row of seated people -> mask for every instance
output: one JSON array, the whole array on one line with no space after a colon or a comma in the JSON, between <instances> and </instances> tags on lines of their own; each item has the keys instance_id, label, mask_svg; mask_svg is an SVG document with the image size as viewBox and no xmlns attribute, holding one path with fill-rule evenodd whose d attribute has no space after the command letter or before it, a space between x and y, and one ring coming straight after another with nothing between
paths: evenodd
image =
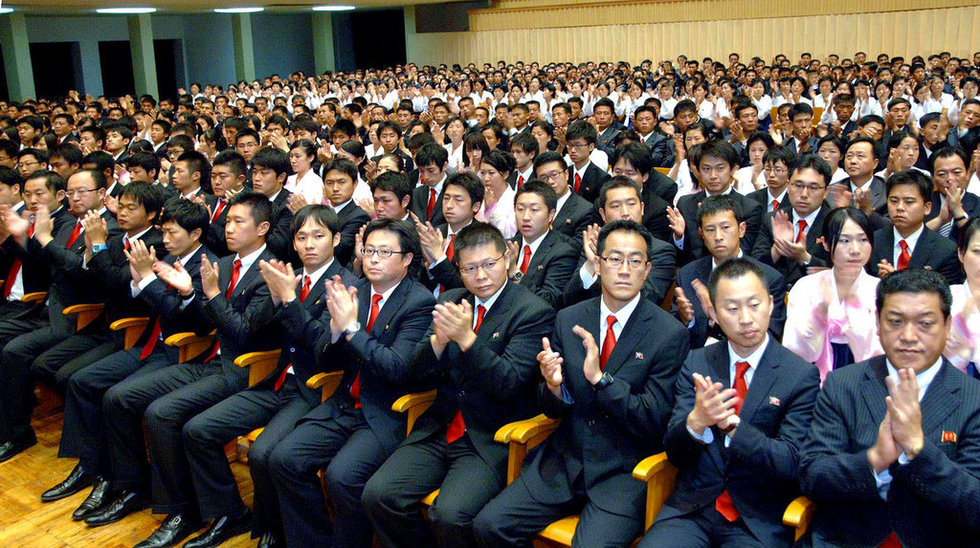
<instances>
[{"instance_id":1,"label":"row of seated people","mask_svg":"<svg viewBox=\"0 0 980 548\"><path fill-rule=\"evenodd\" d=\"M116 222L125 235L110 236L110 214L100 214L106 181L98 170L84 170L71 174L66 185L72 213L83 220L80 225L64 223L55 238L53 226L63 194L55 174L39 172L25 183L25 199L29 188L48 192L45 201L33 201L33 222L8 211L3 222L12 252L22 248L20 269L12 279L24 284L31 259L54 271L48 313L59 296L74 283L83 285L89 297L93 286L104 285L109 317L132 316L148 305L161 322L151 321L135 348L118 354L101 333L71 333L58 345L75 348L100 342L87 351L110 352L101 362L74 349L69 356L85 363L62 380L67 384L66 428L62 443L62 456L84 460L66 481L45 494L52 501L82 489L100 478L75 516L95 526L110 523L147 504L149 475L153 478L153 508L172 515L146 545L164 545L180 534L188 535L201 520L212 520L210 528L192 542L193 546L210 546L254 523L253 532L262 536L265 544L286 537L303 546L302 528L330 525L323 519L303 520L296 538L287 517L321 509L317 500L304 496L292 500L291 512L278 512L275 502L290 505L289 493L283 494L286 485L315 486L315 471L340 455L340 447L312 447L316 462L303 464L311 468L276 473L277 464L295 465L306 444L324 444L323 433L341 428L342 442L358 439L356 433L368 427L374 433L368 397L363 400L365 410L357 414L361 400L360 366L365 366L365 397L372 373L377 384L393 383L382 397L388 405L375 407L391 420L390 403L394 396L416 388L439 387L436 403L417 425L412 438L398 449L400 433L393 439L376 440L374 460L351 448L358 461L345 463L339 472L349 472L359 464L394 476L376 482L382 493L368 488L364 501L376 496L363 512L359 506L360 490L371 475L361 468L360 485L345 494L353 515L340 520L345 501L341 495L331 496L335 527L351 527L355 538L370 537L370 524L383 543L397 545L425 538L428 530L417 513L420 498L444 482L438 471L461 474L463 483L480 479L482 465L491 464L489 474L482 474L487 490L464 488L453 501L454 488L441 492L429 513L442 544L465 545L474 541L468 524L483 506L500 488L499 467L506 459L506 450L492 441L497 426L535 414L533 390L537 384L534 355L541 349L542 336L552 339L538 360L546 379L556 380L553 362L549 374L546 365L558 359L551 345L563 356L578 350L595 354L587 364L600 360L603 374L606 359L627 358L632 349L616 354L611 350L629 323L630 314L603 329L604 321L592 326L592 347L578 339L574 345L561 337L579 337L582 330L552 328L552 323L585 304L571 305L564 290L550 301L532 295L527 288L533 276L531 244L552 233L548 228L556 209L557 193L551 185L567 182L560 156L549 166L544 155L535 172L546 184L525 183L516 194L515 210L522 209L521 236L507 243L497 229L478 223L469 232L477 235L467 244L467 226L472 222L483 186L470 174L457 174L444 182L442 209L446 220L453 219L452 200L468 206L461 215L467 222L442 235L429 224L394 222L408 217L406 194L396 201L402 208L387 221L378 221L353 235L357 258L330 260L343 238L343 223L338 213L332 220L309 221L313 210L327 216L328 208L299 209L291 221L290 240L304 267L302 277L278 261L266 245L266 237L288 208L273 208L274 196L243 190L219 211L209 212L204 205L191 200L172 202L160 218L162 236L154 227L162 202L162 191L153 184L133 183L123 188L116 203ZM599 414L586 420L596 429L596 421L611 421L618 401L624 418L637 418L628 412L641 413L634 426L617 425L628 430L640 447L631 452L625 450L621 439L613 446L636 460L660 449L678 370L690 345L681 325L655 309L661 298L640 297L656 262L672 248L650 236L629 220L643 220L645 188L626 177L617 177L604 185L597 200L599 217L609 225L604 234L594 226L582 233L584 261L576 273L583 289L592 290L584 295L585 303L599 309L603 303L611 311L618 292L621 303L644 303L658 329L641 327L635 336L671 331L663 340L653 339L647 352L636 351L634 359L645 364L645 371L659 380L649 382L646 376L634 391L628 375L613 391L602 390L614 380L585 370L597 393L610 393L609 409L596 410L594 405L574 406L574 401L589 401L589 392L579 393L573 384L555 383L562 403L588 414L588 409ZM49 355L33 360L28 347L40 339L39 332L51 337L66 333L50 325L8 342L0 359L9 378L21 375L3 393L6 421L5 453L15 453L30 445L29 371L39 363L54 364L58 357ZM344 383L349 405L343 405L343 389L332 405L355 414L347 425L329 403L318 410L326 413L327 426L320 422L280 455L276 448L290 441L290 432L311 405L309 394L286 415L287 392L301 367L296 348L307 345L307 365L312 368L345 365L353 372ZM734 198L713 197L700 204L698 235L686 241L699 243L704 235L734 229L736 237L727 245L705 245L704 260L710 249L718 249L718 263L741 254L738 235L744 231L742 203ZM256 508L254 521L242 504L222 451L223 443L271 420L268 427L255 443L251 465L257 505L273 504L273 508ZM175 352L159 342L165 339L167 320L181 327L190 326L203 333L217 328L219 346L206 353L201 363L173 368ZM230 362L247 350L258 350L278 346L284 351L279 370L266 379L266 393L260 395L261 387L243 392L243 374ZM889 217L913 222L916 216L905 211L912 205L924 210L927 196L931 196L931 182L911 172L898 174L889 180L889 204L893 195L901 195ZM383 311L385 300L395 296L388 291L414 285L419 298L409 309L417 315L415 330L383 318L389 341L371 329ZM807 158L792 167L792 186L804 196L826 192L830 168L820 160ZM416 286L417 280L434 279L428 267L418 276L408 274L423 257L431 267L447 259L457 266L458 288ZM323 289L327 295L312 302L322 308L304 322L290 324L284 317L278 320L285 334L274 333L270 321L299 299L301 309L312 292ZM698 168L709 186L712 171L720 181L730 147L721 146L713 153L706 146ZM228 187L233 192L244 186L244 170L216 161L212 174L212 188L222 189L222 176L232 179ZM253 160L253 187L258 191L271 174L273 187L285 180L286 168L279 172L272 161ZM643 255L633 256L625 243L621 253L603 254L610 231L616 236L615 226L632 235ZM218 261L214 255L197 262L213 226L218 225L230 255ZM327 170L327 195L331 195L329 185L352 189L355 176L341 160ZM321 283L328 265L347 265L364 277L360 282L333 277L330 284ZM519 293L520 305L502 307L498 319L489 314L496 297L505 297L507 287ZM688 294L696 294L713 323L724 326L711 302L718 302L718 296L692 289ZM330 253L309 250L299 243L315 237L328 240ZM151 457L147 465L140 421L146 415ZM651 382L662 401L649 394L639 402L628 402ZM440 447L417 454L415 442L443 440ZM482 306L484 316L495 321L501 330L480 332ZM689 311L678 291L678 316L690 326ZM580 440L589 432L578 430L569 442L574 455L576 438L581 452L587 450ZM769 322L767 313L765 327L745 331L778 345L766 335ZM660 422L650 420L651 397L660 404ZM894 262L899 270L916 270L907 258L904 265L900 253ZM765 273L757 277L765 293L771 293L766 280L779 274ZM408 469L426 472L428 478L402 478ZM724 216L728 226L709 227L706 220ZM863 219L866 245L871 242L871 219ZM39 328L45 322L32 307L27 313ZM771 223L774 233L782 234L786 218ZM267 451L269 475L263 478L262 449ZM442 304L431 309L433 293L443 301L469 304ZM394 174L392 187L404 189L407 185ZM582 542L588 543L590 526L581 527ZM425 491L390 493L393 486ZM634 462L615 467L628 476ZM404 432L402 419L393 417L398 426L389 432ZM185 232L184 247L173 243L182 236L176 225ZM151 286L161 291L160 301L153 301ZM184 209L187 216L181 224L168 216L179 216ZM684 236L674 239L675 246L683 250ZM573 261L569 283L573 287L576 268ZM397 464L400 458L410 463L423 459L421 465ZM317 320L321 331L305 332ZM196 287L192 271L196 266L200 280ZM861 224L861 214L855 211L852 222ZM423 460L438 457L444 466ZM169 262L156 260L169 251ZM671 219L672 230L684 220ZM735 162L728 162L728 182ZM275 343L289 339L289 349ZM328 538L321 530L311 538ZM489 416L491 425L477 426ZM820 379L816 369L810 366L814 379ZM598 353L601 332L604 352ZM579 421L569 419L569 430ZM641 484L629 486L640 493ZM613 490L619 497L622 492L618 485ZM563 309L554 321L555 308ZM266 496L258 497L259 489L265 489ZM190 163L193 155L177 163ZM341 358L328 357L335 350ZM733 374L727 384L736 385ZM469 460L476 468L462 465ZM214 219L224 214L224 223ZM492 489L495 474L498 489ZM645 181L650 172L639 174ZM814 202L803 199L803 207ZM728 258L721 254L735 250ZM458 194L449 193L456 186ZM462 297L474 296L471 302Z\"/></svg>"}]
</instances>

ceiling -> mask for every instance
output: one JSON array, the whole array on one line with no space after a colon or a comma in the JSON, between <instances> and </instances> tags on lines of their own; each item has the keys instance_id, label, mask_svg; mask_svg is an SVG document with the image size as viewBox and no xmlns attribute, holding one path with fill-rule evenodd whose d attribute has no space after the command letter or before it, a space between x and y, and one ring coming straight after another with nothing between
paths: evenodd
<instances>
[{"instance_id":1,"label":"ceiling","mask_svg":"<svg viewBox=\"0 0 980 548\"><path fill-rule=\"evenodd\" d=\"M69 4L64 0L14 0L8 1L0 0L1 6L21 9L28 13L74 15L86 14L97 8L118 7L156 7L159 13L207 12L214 8L240 7L244 6L255 7L260 6L265 7L267 12L289 12L308 11L312 6L323 5L353 5L359 8L373 8L399 6L427 3L460 2L465 0L241 0L74 0Z\"/></svg>"}]
</instances>

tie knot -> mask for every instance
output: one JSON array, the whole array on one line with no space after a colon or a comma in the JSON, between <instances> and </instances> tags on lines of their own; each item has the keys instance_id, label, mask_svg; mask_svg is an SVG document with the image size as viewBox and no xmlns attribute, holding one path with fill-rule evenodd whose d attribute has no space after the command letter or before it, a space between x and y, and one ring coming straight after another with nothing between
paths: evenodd
<instances>
[{"instance_id":1,"label":"tie knot","mask_svg":"<svg viewBox=\"0 0 980 548\"><path fill-rule=\"evenodd\" d=\"M806 220L803 219L799 219L797 223L801 230L806 228L807 224Z\"/></svg>"},{"instance_id":2,"label":"tie knot","mask_svg":"<svg viewBox=\"0 0 980 548\"><path fill-rule=\"evenodd\" d=\"M236 259L233 265L236 270L241 268L242 264L242 263L240 259Z\"/></svg>"},{"instance_id":3,"label":"tie knot","mask_svg":"<svg viewBox=\"0 0 980 548\"><path fill-rule=\"evenodd\" d=\"M611 328L617 323L617 319L615 315L608 315L606 319L608 327Z\"/></svg>"},{"instance_id":4,"label":"tie knot","mask_svg":"<svg viewBox=\"0 0 980 548\"><path fill-rule=\"evenodd\" d=\"M899 244L901 248L903 251L907 251L908 249L908 245L906 241L907 240L900 240Z\"/></svg>"},{"instance_id":5,"label":"tie knot","mask_svg":"<svg viewBox=\"0 0 980 548\"><path fill-rule=\"evenodd\" d=\"M736 367L736 378L744 378L745 373L747 372L750 366L748 362L744 361L739 361L735 363Z\"/></svg>"},{"instance_id":6,"label":"tie knot","mask_svg":"<svg viewBox=\"0 0 980 548\"><path fill-rule=\"evenodd\" d=\"M486 309L484 305L478 305L477 309L479 317L483 317L485 315Z\"/></svg>"},{"instance_id":7,"label":"tie knot","mask_svg":"<svg viewBox=\"0 0 980 548\"><path fill-rule=\"evenodd\" d=\"M529 245L525 245L524 248L524 252L525 256L530 256L531 252L531 249Z\"/></svg>"},{"instance_id":8,"label":"tie knot","mask_svg":"<svg viewBox=\"0 0 980 548\"><path fill-rule=\"evenodd\" d=\"M373 306L377 306L383 298L383 295L379 294L376 294L372 296L372 304Z\"/></svg>"}]
</instances>

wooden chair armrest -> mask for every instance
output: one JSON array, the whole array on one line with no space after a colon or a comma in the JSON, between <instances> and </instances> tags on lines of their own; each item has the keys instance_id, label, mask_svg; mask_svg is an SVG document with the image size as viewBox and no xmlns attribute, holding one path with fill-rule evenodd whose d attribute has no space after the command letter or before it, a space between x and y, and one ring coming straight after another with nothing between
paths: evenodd
<instances>
[{"instance_id":1,"label":"wooden chair armrest","mask_svg":"<svg viewBox=\"0 0 980 548\"><path fill-rule=\"evenodd\" d=\"M192 332L184 332L175 334L170 336L165 340L165 344L179 348L179 363L184 363L198 356L206 351L213 346L215 333L214 330L211 334L204 336L200 336Z\"/></svg>"},{"instance_id":2,"label":"wooden chair armrest","mask_svg":"<svg viewBox=\"0 0 980 548\"><path fill-rule=\"evenodd\" d=\"M170 336L165 339L165 344L176 347L183 346L206 339L210 339L212 335L200 336L192 332L180 332L182 333L177 333Z\"/></svg>"},{"instance_id":3,"label":"wooden chair armrest","mask_svg":"<svg viewBox=\"0 0 980 548\"><path fill-rule=\"evenodd\" d=\"M134 346L150 321L148 317L130 317L120 319L115 321L110 324L110 329L114 331L119 331L124 330L124 349L129 349Z\"/></svg>"},{"instance_id":4,"label":"wooden chair armrest","mask_svg":"<svg viewBox=\"0 0 980 548\"><path fill-rule=\"evenodd\" d=\"M24 295L21 299L22 302L29 303L43 302L47 296L47 292L32 292Z\"/></svg>"},{"instance_id":5,"label":"wooden chair armrest","mask_svg":"<svg viewBox=\"0 0 980 548\"><path fill-rule=\"evenodd\" d=\"M63 309L63 314L67 316L73 314L77 315L76 320L76 330L80 330L86 327L97 319L102 313L105 307L104 303L93 303L89 304L80 304L69 306Z\"/></svg>"},{"instance_id":6,"label":"wooden chair armrest","mask_svg":"<svg viewBox=\"0 0 980 548\"><path fill-rule=\"evenodd\" d=\"M633 469L633 477L647 483L647 498L645 508L645 530L649 529L664 503L673 491L677 473L677 469L670 463L665 452L644 459Z\"/></svg>"},{"instance_id":7,"label":"wooden chair armrest","mask_svg":"<svg viewBox=\"0 0 980 548\"><path fill-rule=\"evenodd\" d=\"M495 434L495 441L508 444L508 451L507 484L511 483L519 476L521 467L528 451L546 439L560 424L559 420L549 418L542 414L532 418L507 424L501 427Z\"/></svg>"},{"instance_id":8,"label":"wooden chair armrest","mask_svg":"<svg viewBox=\"0 0 980 548\"><path fill-rule=\"evenodd\" d=\"M249 377L248 386L254 386L264 379L275 370L281 354L281 350L277 349L269 351L260 351L243 354L237 357L234 362L236 366L249 369Z\"/></svg>"},{"instance_id":9,"label":"wooden chair armrest","mask_svg":"<svg viewBox=\"0 0 980 548\"><path fill-rule=\"evenodd\" d=\"M406 424L407 434L410 434L416 421L432 404L436 397L436 390L427 391L427 392L407 394L397 399L391 407L395 412L407 413L407 419Z\"/></svg>"},{"instance_id":10,"label":"wooden chair armrest","mask_svg":"<svg viewBox=\"0 0 980 548\"><path fill-rule=\"evenodd\" d=\"M783 515L783 524L795 528L795 540L799 541L801 537L805 534L811 519L816 508L816 504L803 495L793 500L788 506Z\"/></svg>"},{"instance_id":11,"label":"wooden chair armrest","mask_svg":"<svg viewBox=\"0 0 980 548\"><path fill-rule=\"evenodd\" d=\"M327 373L319 373L309 378L306 383L307 387L314 390L321 389L321 402L325 401L330 398L339 386L342 380L344 371L334 371Z\"/></svg>"}]
</instances>

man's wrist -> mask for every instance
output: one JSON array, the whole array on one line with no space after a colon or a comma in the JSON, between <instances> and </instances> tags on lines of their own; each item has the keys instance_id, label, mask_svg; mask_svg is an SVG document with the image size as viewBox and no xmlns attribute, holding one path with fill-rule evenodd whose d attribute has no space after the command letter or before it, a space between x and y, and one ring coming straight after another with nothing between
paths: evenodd
<instances>
[{"instance_id":1,"label":"man's wrist","mask_svg":"<svg viewBox=\"0 0 980 548\"><path fill-rule=\"evenodd\" d=\"M463 352L468 351L475 343L477 339L476 333L472 331L467 331L457 342Z\"/></svg>"},{"instance_id":2,"label":"man's wrist","mask_svg":"<svg viewBox=\"0 0 980 548\"><path fill-rule=\"evenodd\" d=\"M708 427L697 422L693 417L693 410L688 416L686 422L687 427L699 435L703 435L704 430Z\"/></svg>"}]
</instances>

